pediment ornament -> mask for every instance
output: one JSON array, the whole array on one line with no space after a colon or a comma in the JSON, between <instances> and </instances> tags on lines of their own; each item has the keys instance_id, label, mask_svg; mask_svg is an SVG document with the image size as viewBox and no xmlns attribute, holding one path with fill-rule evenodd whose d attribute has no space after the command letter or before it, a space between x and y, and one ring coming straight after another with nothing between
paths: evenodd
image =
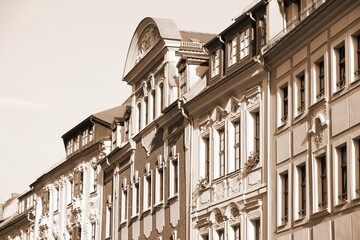
<instances>
[{"instance_id":1,"label":"pediment ornament","mask_svg":"<svg viewBox=\"0 0 360 240\"><path fill-rule=\"evenodd\" d=\"M137 64L142 58L146 56L146 55L156 44L160 40L160 36L159 31L157 27L153 25L149 26L144 30L144 31L138 43L138 51L135 63Z\"/></svg>"},{"instance_id":2,"label":"pediment ornament","mask_svg":"<svg viewBox=\"0 0 360 240\"><path fill-rule=\"evenodd\" d=\"M141 139L141 143L142 145L145 149L147 153L147 156L150 156L150 153L152 149L152 147L153 143L152 145L153 140L155 137L157 130L156 126L154 129L147 134Z\"/></svg>"}]
</instances>

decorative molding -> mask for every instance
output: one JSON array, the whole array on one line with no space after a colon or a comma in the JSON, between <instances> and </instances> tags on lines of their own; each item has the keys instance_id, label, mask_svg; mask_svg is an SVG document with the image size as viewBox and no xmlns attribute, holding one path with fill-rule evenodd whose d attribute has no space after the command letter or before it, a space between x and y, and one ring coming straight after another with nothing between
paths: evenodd
<instances>
[{"instance_id":1,"label":"decorative molding","mask_svg":"<svg viewBox=\"0 0 360 240\"><path fill-rule=\"evenodd\" d=\"M138 47L138 51L135 63L136 64L143 58L144 58L149 51L158 43L160 39L160 35L159 31L157 27L153 25L150 25L144 30L140 39L139 38Z\"/></svg>"},{"instance_id":2,"label":"decorative molding","mask_svg":"<svg viewBox=\"0 0 360 240\"><path fill-rule=\"evenodd\" d=\"M154 129L148 133L149 134L143 136L141 140L142 148L143 146L147 153L147 157L149 157L153 146L152 142L156 135L157 131L157 127L154 127Z\"/></svg>"}]
</instances>

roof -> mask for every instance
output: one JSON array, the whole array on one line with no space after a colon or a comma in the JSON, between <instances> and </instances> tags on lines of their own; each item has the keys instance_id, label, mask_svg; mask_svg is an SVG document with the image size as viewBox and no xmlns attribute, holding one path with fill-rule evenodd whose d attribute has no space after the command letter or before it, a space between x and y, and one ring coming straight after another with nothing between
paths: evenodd
<instances>
[{"instance_id":1,"label":"roof","mask_svg":"<svg viewBox=\"0 0 360 240\"><path fill-rule=\"evenodd\" d=\"M122 105L105 110L91 115L64 134L62 137L64 140L70 137L75 133L85 126L87 126L90 122L95 121L102 124L107 126L110 127L115 117L121 117L125 115L127 110L127 106L130 106L131 100L129 97Z\"/></svg>"},{"instance_id":2,"label":"roof","mask_svg":"<svg viewBox=\"0 0 360 240\"><path fill-rule=\"evenodd\" d=\"M187 31L181 30L180 33L183 41L191 42L195 42L206 43L212 39L217 35L215 34L206 33Z\"/></svg>"}]
</instances>

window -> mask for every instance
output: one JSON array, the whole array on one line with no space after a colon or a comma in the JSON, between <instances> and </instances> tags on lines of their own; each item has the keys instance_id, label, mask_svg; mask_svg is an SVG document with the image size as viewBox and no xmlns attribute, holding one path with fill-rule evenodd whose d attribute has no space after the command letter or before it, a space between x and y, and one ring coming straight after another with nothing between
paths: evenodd
<instances>
[{"instance_id":1,"label":"window","mask_svg":"<svg viewBox=\"0 0 360 240\"><path fill-rule=\"evenodd\" d=\"M356 178L355 185L355 195L360 196L360 138L355 138L357 139L353 139L353 164L354 162L353 166L355 166L355 180Z\"/></svg>"},{"instance_id":2,"label":"window","mask_svg":"<svg viewBox=\"0 0 360 240\"><path fill-rule=\"evenodd\" d=\"M285 86L281 87L282 97L282 116L281 121L284 125L287 122L288 118L288 87L286 84Z\"/></svg>"},{"instance_id":3,"label":"window","mask_svg":"<svg viewBox=\"0 0 360 240\"><path fill-rule=\"evenodd\" d=\"M231 66L236 63L237 59L237 37L234 37L228 44L228 66Z\"/></svg>"},{"instance_id":4,"label":"window","mask_svg":"<svg viewBox=\"0 0 360 240\"><path fill-rule=\"evenodd\" d=\"M146 126L149 122L149 114L148 107L149 109L148 104L148 97L145 97L144 100L144 104L145 112L144 110L145 118L144 125Z\"/></svg>"},{"instance_id":5,"label":"window","mask_svg":"<svg viewBox=\"0 0 360 240\"><path fill-rule=\"evenodd\" d=\"M205 165L205 177L209 182L210 164L210 141L209 136L207 136L202 138L204 149Z\"/></svg>"},{"instance_id":6,"label":"window","mask_svg":"<svg viewBox=\"0 0 360 240\"><path fill-rule=\"evenodd\" d=\"M112 197L113 196L109 195L106 204L105 222L105 235L106 239L111 239L112 225Z\"/></svg>"},{"instance_id":7,"label":"window","mask_svg":"<svg viewBox=\"0 0 360 240\"><path fill-rule=\"evenodd\" d=\"M67 183L67 203L68 205L72 203L73 193L73 179L69 179L69 181Z\"/></svg>"},{"instance_id":8,"label":"window","mask_svg":"<svg viewBox=\"0 0 360 240\"><path fill-rule=\"evenodd\" d=\"M254 113L253 114L255 127L254 125L254 153L256 153L258 154L260 150L260 112L256 112Z\"/></svg>"},{"instance_id":9,"label":"window","mask_svg":"<svg viewBox=\"0 0 360 240\"><path fill-rule=\"evenodd\" d=\"M336 50L337 54L338 66L338 76L336 84L338 90L339 90L345 87L345 79L346 75L345 70L345 46L343 42L343 45L339 46Z\"/></svg>"},{"instance_id":10,"label":"window","mask_svg":"<svg viewBox=\"0 0 360 240\"><path fill-rule=\"evenodd\" d=\"M144 190L144 197L143 201L144 207L145 210L151 208L151 198L152 200L151 191L151 173L150 173L144 176L145 183Z\"/></svg>"},{"instance_id":11,"label":"window","mask_svg":"<svg viewBox=\"0 0 360 240\"><path fill-rule=\"evenodd\" d=\"M299 213L298 211L299 217L301 217L305 216L306 212L306 165L304 164L298 167L299 181L299 191L300 189L299 196Z\"/></svg>"},{"instance_id":12,"label":"window","mask_svg":"<svg viewBox=\"0 0 360 240\"><path fill-rule=\"evenodd\" d=\"M282 193L282 212L281 219L283 224L288 222L289 206L289 187L288 172L286 172L280 175L281 179Z\"/></svg>"},{"instance_id":13,"label":"window","mask_svg":"<svg viewBox=\"0 0 360 240\"><path fill-rule=\"evenodd\" d=\"M217 237L218 240L225 240L225 235L224 237L225 233L224 235L224 229L220 229L216 231Z\"/></svg>"},{"instance_id":14,"label":"window","mask_svg":"<svg viewBox=\"0 0 360 240\"><path fill-rule=\"evenodd\" d=\"M136 181L133 183L132 192L132 217L136 216L139 212L139 200L140 202L139 195L139 183L140 182Z\"/></svg>"},{"instance_id":15,"label":"window","mask_svg":"<svg viewBox=\"0 0 360 240\"><path fill-rule=\"evenodd\" d=\"M249 55L250 43L250 32L249 28L248 28L240 34L240 59L242 59Z\"/></svg>"},{"instance_id":16,"label":"window","mask_svg":"<svg viewBox=\"0 0 360 240\"><path fill-rule=\"evenodd\" d=\"M70 155L72 153L73 149L73 139L72 139L68 141L67 146L67 155Z\"/></svg>"},{"instance_id":17,"label":"window","mask_svg":"<svg viewBox=\"0 0 360 240\"><path fill-rule=\"evenodd\" d=\"M91 142L94 138L94 126L92 126L89 131L89 142Z\"/></svg>"},{"instance_id":18,"label":"window","mask_svg":"<svg viewBox=\"0 0 360 240\"><path fill-rule=\"evenodd\" d=\"M323 98L325 94L325 72L324 65L324 61L322 58L317 64L317 74L318 72L317 81L317 89L318 89L316 97L318 100Z\"/></svg>"},{"instance_id":19,"label":"window","mask_svg":"<svg viewBox=\"0 0 360 240\"><path fill-rule=\"evenodd\" d=\"M218 75L219 74L220 62L220 49L217 49L211 56L211 63L212 69L211 67L212 72L211 70L211 76L214 77Z\"/></svg>"},{"instance_id":20,"label":"window","mask_svg":"<svg viewBox=\"0 0 360 240\"><path fill-rule=\"evenodd\" d=\"M344 146L338 147L337 150L338 159L339 169L339 186L338 197L341 202L347 200L347 148L345 144Z\"/></svg>"},{"instance_id":21,"label":"window","mask_svg":"<svg viewBox=\"0 0 360 240\"><path fill-rule=\"evenodd\" d=\"M288 26L295 22L296 21L300 18L301 6L300 7L301 1L302 0L286 0L285 2L284 0L285 6L286 21Z\"/></svg>"},{"instance_id":22,"label":"window","mask_svg":"<svg viewBox=\"0 0 360 240\"><path fill-rule=\"evenodd\" d=\"M76 136L74 142L75 142L74 145L74 152L78 150L79 150L80 142L80 136L78 136L80 135Z\"/></svg>"},{"instance_id":23,"label":"window","mask_svg":"<svg viewBox=\"0 0 360 240\"><path fill-rule=\"evenodd\" d=\"M297 76L298 90L298 106L297 111L298 109L298 114L300 114L304 112L305 108L305 75L306 74L302 73L301 74Z\"/></svg>"},{"instance_id":24,"label":"window","mask_svg":"<svg viewBox=\"0 0 360 240\"><path fill-rule=\"evenodd\" d=\"M170 164L170 170L169 168L170 174L169 173L170 180L170 197L172 197L178 194L178 157L176 153L175 147L174 146L170 148L171 150L169 155L170 159L169 158Z\"/></svg>"},{"instance_id":25,"label":"window","mask_svg":"<svg viewBox=\"0 0 360 240\"><path fill-rule=\"evenodd\" d=\"M47 188L46 190L44 190L42 197L42 215L46 215L48 213L49 209L49 202L50 198L49 191Z\"/></svg>"},{"instance_id":26,"label":"window","mask_svg":"<svg viewBox=\"0 0 360 240\"><path fill-rule=\"evenodd\" d=\"M327 208L327 175L326 162L326 158L324 155L317 158L318 174L318 179L319 197L319 201L318 205L320 209L324 209Z\"/></svg>"},{"instance_id":27,"label":"window","mask_svg":"<svg viewBox=\"0 0 360 240\"><path fill-rule=\"evenodd\" d=\"M127 197L128 197L127 190L127 186L126 181L125 179L125 185L123 180L123 184L122 188L121 205L121 222L125 222L127 219L127 200L128 202Z\"/></svg>"},{"instance_id":28,"label":"window","mask_svg":"<svg viewBox=\"0 0 360 240\"><path fill-rule=\"evenodd\" d=\"M266 43L266 23L264 15L263 17L261 17L258 21L258 30L259 46L261 47L265 45Z\"/></svg>"},{"instance_id":29,"label":"window","mask_svg":"<svg viewBox=\"0 0 360 240\"><path fill-rule=\"evenodd\" d=\"M356 79L359 79L360 75L360 34L356 36L356 48L355 46L356 52L356 56L355 58L357 62L357 67L356 65L355 73Z\"/></svg>"},{"instance_id":30,"label":"window","mask_svg":"<svg viewBox=\"0 0 360 240\"><path fill-rule=\"evenodd\" d=\"M158 115L160 115L162 111L164 108L165 101L164 90L164 86L162 82L159 85L159 102L160 110Z\"/></svg>"},{"instance_id":31,"label":"window","mask_svg":"<svg viewBox=\"0 0 360 240\"><path fill-rule=\"evenodd\" d=\"M164 195L163 186L163 167L162 156L160 155L157 160L156 163L156 175L155 182L156 186L155 193L155 204L159 204L159 203L163 202L163 193Z\"/></svg>"},{"instance_id":32,"label":"window","mask_svg":"<svg viewBox=\"0 0 360 240\"><path fill-rule=\"evenodd\" d=\"M240 125L239 121L235 121L237 122L234 122L234 128L235 132L234 137L234 146L235 166L235 170L240 169Z\"/></svg>"},{"instance_id":33,"label":"window","mask_svg":"<svg viewBox=\"0 0 360 240\"><path fill-rule=\"evenodd\" d=\"M219 153L218 151L219 159L219 177L224 176L225 174L225 133L224 128L218 130L219 142Z\"/></svg>"},{"instance_id":34,"label":"window","mask_svg":"<svg viewBox=\"0 0 360 240\"><path fill-rule=\"evenodd\" d=\"M186 76L187 78L186 73L186 67L179 72L180 88L180 96L184 95L187 91L187 81Z\"/></svg>"},{"instance_id":35,"label":"window","mask_svg":"<svg viewBox=\"0 0 360 240\"><path fill-rule=\"evenodd\" d=\"M85 146L88 142L88 129L87 129L83 131L82 136L82 146Z\"/></svg>"},{"instance_id":36,"label":"window","mask_svg":"<svg viewBox=\"0 0 360 240\"><path fill-rule=\"evenodd\" d=\"M112 149L115 149L117 146L117 127L115 127L112 131Z\"/></svg>"},{"instance_id":37,"label":"window","mask_svg":"<svg viewBox=\"0 0 360 240\"><path fill-rule=\"evenodd\" d=\"M248 235L248 238L246 239L256 240L260 240L261 238L261 224L260 219L255 219L257 220L251 220L250 223Z\"/></svg>"},{"instance_id":38,"label":"window","mask_svg":"<svg viewBox=\"0 0 360 240\"><path fill-rule=\"evenodd\" d=\"M58 211L60 204L60 195L59 186L56 186L54 190L54 211Z\"/></svg>"},{"instance_id":39,"label":"window","mask_svg":"<svg viewBox=\"0 0 360 240\"><path fill-rule=\"evenodd\" d=\"M156 103L155 96L155 92L154 89L151 93L152 103L152 119L154 120L156 117ZM124 124L125 126L127 125L125 124ZM127 142L127 139L126 140Z\"/></svg>"},{"instance_id":40,"label":"window","mask_svg":"<svg viewBox=\"0 0 360 240\"><path fill-rule=\"evenodd\" d=\"M80 226L76 226L78 227L74 227L72 231L74 232L70 235L70 239L77 240L81 240L81 234L82 230Z\"/></svg>"},{"instance_id":41,"label":"window","mask_svg":"<svg viewBox=\"0 0 360 240\"><path fill-rule=\"evenodd\" d=\"M97 188L97 168L95 165L93 169L93 167L90 167L90 193L96 192Z\"/></svg>"},{"instance_id":42,"label":"window","mask_svg":"<svg viewBox=\"0 0 360 240\"><path fill-rule=\"evenodd\" d=\"M94 222L92 223L91 224L91 240L95 240L96 238L96 223Z\"/></svg>"},{"instance_id":43,"label":"window","mask_svg":"<svg viewBox=\"0 0 360 240\"><path fill-rule=\"evenodd\" d=\"M137 118L138 127L138 131L140 131L142 126L141 125L141 103L140 101L137 105L137 114L138 120Z\"/></svg>"},{"instance_id":44,"label":"window","mask_svg":"<svg viewBox=\"0 0 360 240\"><path fill-rule=\"evenodd\" d=\"M200 240L209 240L209 234L205 233L207 234L202 234L200 238Z\"/></svg>"},{"instance_id":45,"label":"window","mask_svg":"<svg viewBox=\"0 0 360 240\"><path fill-rule=\"evenodd\" d=\"M231 226L229 235L229 239L232 240L240 240L241 238L240 223L238 223L236 224Z\"/></svg>"},{"instance_id":46,"label":"window","mask_svg":"<svg viewBox=\"0 0 360 240\"><path fill-rule=\"evenodd\" d=\"M84 175L83 171L76 171L74 174L74 193L75 197L81 195L83 192L83 183Z\"/></svg>"}]
</instances>

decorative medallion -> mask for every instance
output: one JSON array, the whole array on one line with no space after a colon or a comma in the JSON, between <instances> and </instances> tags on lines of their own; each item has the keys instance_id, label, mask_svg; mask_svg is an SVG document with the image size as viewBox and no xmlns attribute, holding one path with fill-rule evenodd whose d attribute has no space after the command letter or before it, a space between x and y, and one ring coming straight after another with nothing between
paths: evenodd
<instances>
[{"instance_id":1,"label":"decorative medallion","mask_svg":"<svg viewBox=\"0 0 360 240\"><path fill-rule=\"evenodd\" d=\"M138 52L137 57L135 63L137 64L159 41L160 40L160 36L159 31L157 27L153 25L151 25L146 28L142 34L142 36L139 41L138 44Z\"/></svg>"}]
</instances>

